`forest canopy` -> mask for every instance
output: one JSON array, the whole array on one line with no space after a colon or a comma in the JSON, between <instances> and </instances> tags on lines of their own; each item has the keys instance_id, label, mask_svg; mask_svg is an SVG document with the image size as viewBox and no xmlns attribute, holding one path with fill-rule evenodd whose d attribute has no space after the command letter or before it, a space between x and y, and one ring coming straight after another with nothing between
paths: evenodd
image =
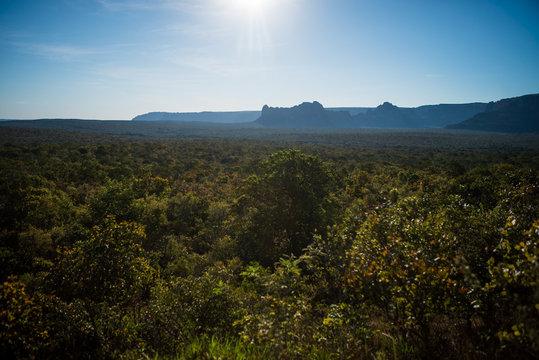
<instances>
[{"instance_id":1,"label":"forest canopy","mask_svg":"<svg viewBox=\"0 0 539 360\"><path fill-rule=\"evenodd\" d=\"M482 359L534 358L539 351L538 317L539 153L535 150L491 146L483 148L421 146L393 146L391 134L380 134L367 145L332 143L332 136L312 135L312 139L325 139L324 145L300 141L275 141L222 139L123 141L87 136L80 141L4 142L0 146L0 355L4 358L52 358L305 359L412 359L421 358ZM429 134L416 135L429 144Z\"/></svg>"}]
</instances>

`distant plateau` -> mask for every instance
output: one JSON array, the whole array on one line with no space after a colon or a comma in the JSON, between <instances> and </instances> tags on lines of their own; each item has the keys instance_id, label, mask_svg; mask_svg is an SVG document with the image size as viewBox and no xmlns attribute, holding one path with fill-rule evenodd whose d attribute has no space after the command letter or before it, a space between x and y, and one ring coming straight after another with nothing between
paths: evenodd
<instances>
[{"instance_id":1,"label":"distant plateau","mask_svg":"<svg viewBox=\"0 0 539 360\"><path fill-rule=\"evenodd\" d=\"M318 127L404 129L441 128L517 133L539 132L539 94L531 94L487 103L443 104L414 107L399 107L387 102L373 108L365 107L325 108L318 102L306 102L289 108L264 106L261 111L195 112L152 112L134 117L131 121L162 121L185 122L227 123L251 125L251 124L269 128L295 128Z\"/></svg>"}]
</instances>

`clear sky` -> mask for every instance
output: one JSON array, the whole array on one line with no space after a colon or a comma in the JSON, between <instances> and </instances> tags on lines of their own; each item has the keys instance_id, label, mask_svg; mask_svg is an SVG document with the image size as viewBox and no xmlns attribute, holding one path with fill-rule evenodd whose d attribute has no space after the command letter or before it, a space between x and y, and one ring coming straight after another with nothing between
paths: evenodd
<instances>
[{"instance_id":1,"label":"clear sky","mask_svg":"<svg viewBox=\"0 0 539 360\"><path fill-rule=\"evenodd\" d=\"M196 0L0 0L0 118L68 117L102 119L129 119L139 114L153 111L258 110L265 104L272 106L291 106L301 102L317 100L327 107L344 106L375 106L387 100L399 106L487 101L539 92L539 1L425 0Z\"/></svg>"}]
</instances>

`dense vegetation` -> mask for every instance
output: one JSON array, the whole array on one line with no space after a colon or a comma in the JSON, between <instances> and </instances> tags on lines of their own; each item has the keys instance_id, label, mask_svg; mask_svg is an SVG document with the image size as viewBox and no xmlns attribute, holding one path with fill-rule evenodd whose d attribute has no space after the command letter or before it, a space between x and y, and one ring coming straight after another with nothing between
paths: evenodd
<instances>
[{"instance_id":1,"label":"dense vegetation","mask_svg":"<svg viewBox=\"0 0 539 360\"><path fill-rule=\"evenodd\" d=\"M81 136L79 142L1 143L0 148L0 353L1 358L49 358L308 359L407 359L424 358L475 359L534 358L539 351L538 317L539 154L536 150L500 149L484 138L485 149L443 148L443 144L468 141L465 135L437 140L437 134L381 134L373 144L322 145L244 140L191 140L115 141L111 138ZM424 140L422 147L392 146L393 137L417 136ZM376 141L387 136L385 145Z\"/></svg>"}]
</instances>

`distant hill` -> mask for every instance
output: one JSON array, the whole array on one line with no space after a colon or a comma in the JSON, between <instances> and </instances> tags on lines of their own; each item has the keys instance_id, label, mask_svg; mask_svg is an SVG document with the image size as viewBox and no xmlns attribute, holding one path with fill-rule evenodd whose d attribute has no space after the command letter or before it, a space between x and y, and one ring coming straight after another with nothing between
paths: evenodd
<instances>
[{"instance_id":1,"label":"distant hill","mask_svg":"<svg viewBox=\"0 0 539 360\"><path fill-rule=\"evenodd\" d=\"M381 105L380 105L374 109L369 110L365 113L354 116L356 126L360 127L383 128L412 128L419 127L416 123L415 119L409 114L408 109L402 109L388 102L385 102Z\"/></svg>"},{"instance_id":2,"label":"distant hill","mask_svg":"<svg viewBox=\"0 0 539 360\"><path fill-rule=\"evenodd\" d=\"M444 127L447 125L462 121L471 117L485 110L487 105L486 103L477 103L452 104L426 105L410 109L418 120L416 121L424 127Z\"/></svg>"},{"instance_id":3,"label":"distant hill","mask_svg":"<svg viewBox=\"0 0 539 360\"><path fill-rule=\"evenodd\" d=\"M134 117L132 121L172 121L195 122L229 123L238 123L253 122L260 116L261 112L259 111L231 111L215 112L205 111L203 112L184 112L180 113L160 112L152 112Z\"/></svg>"},{"instance_id":4,"label":"distant hill","mask_svg":"<svg viewBox=\"0 0 539 360\"><path fill-rule=\"evenodd\" d=\"M539 94L532 94L498 101L489 103L484 111L466 120L456 124L446 126L447 129L460 129L489 131L511 133L520 133L539 132Z\"/></svg>"},{"instance_id":5,"label":"distant hill","mask_svg":"<svg viewBox=\"0 0 539 360\"><path fill-rule=\"evenodd\" d=\"M387 101L375 108L369 107L352 107L324 108L317 100L311 103L307 102L288 108L264 106L261 111L184 112L180 113L160 112L152 112L134 117L133 122L173 123L194 124L235 124L242 127L297 128L320 127L333 128L423 129L428 128L463 129L506 132L539 132L538 115L539 93L488 103L445 104L419 106L414 108L395 106ZM48 127L58 128L70 121L78 127L85 128L91 125L90 120L78 121L74 119L42 119L41 125L47 124ZM21 127L34 124L30 121ZM12 121L0 121L4 125Z\"/></svg>"},{"instance_id":6,"label":"distant hill","mask_svg":"<svg viewBox=\"0 0 539 360\"><path fill-rule=\"evenodd\" d=\"M414 108L399 107L387 102L375 108L369 107L348 107L326 108L316 101L312 103L305 103L289 108L271 107L267 106L261 111L201 112L152 112L134 117L132 121L169 121L192 122L225 123L247 123L256 121L257 123L266 127L339 127L398 128L440 128L463 121L481 112L485 111L487 104L483 103L427 105Z\"/></svg>"},{"instance_id":7,"label":"distant hill","mask_svg":"<svg viewBox=\"0 0 539 360\"><path fill-rule=\"evenodd\" d=\"M386 102L374 109L369 110L364 113L353 116L357 127L386 128L439 128L465 120L485 110L487 103L451 104L427 105L414 108L404 108L398 107L388 102Z\"/></svg>"},{"instance_id":8,"label":"distant hill","mask_svg":"<svg viewBox=\"0 0 539 360\"><path fill-rule=\"evenodd\" d=\"M332 111L326 110L319 102L315 101L313 103L305 102L299 105L289 108L269 107L268 105L264 105L260 116L255 122L266 127L353 127L353 119L349 112L345 111Z\"/></svg>"},{"instance_id":9,"label":"distant hill","mask_svg":"<svg viewBox=\"0 0 539 360\"><path fill-rule=\"evenodd\" d=\"M371 109L374 109L371 107L335 107L331 108L327 107L324 109L331 111L344 111L348 112L351 116L354 116L358 114L364 113Z\"/></svg>"},{"instance_id":10,"label":"distant hill","mask_svg":"<svg viewBox=\"0 0 539 360\"><path fill-rule=\"evenodd\" d=\"M305 103L289 108L276 108L264 106L260 117L256 122L266 127L344 127L357 128L361 127L376 128L399 128L403 129L418 128L442 128L447 125L462 121L480 112L485 111L487 103L454 104L426 105L415 108L402 108L386 102L375 108L334 108L326 109L319 102Z\"/></svg>"}]
</instances>

